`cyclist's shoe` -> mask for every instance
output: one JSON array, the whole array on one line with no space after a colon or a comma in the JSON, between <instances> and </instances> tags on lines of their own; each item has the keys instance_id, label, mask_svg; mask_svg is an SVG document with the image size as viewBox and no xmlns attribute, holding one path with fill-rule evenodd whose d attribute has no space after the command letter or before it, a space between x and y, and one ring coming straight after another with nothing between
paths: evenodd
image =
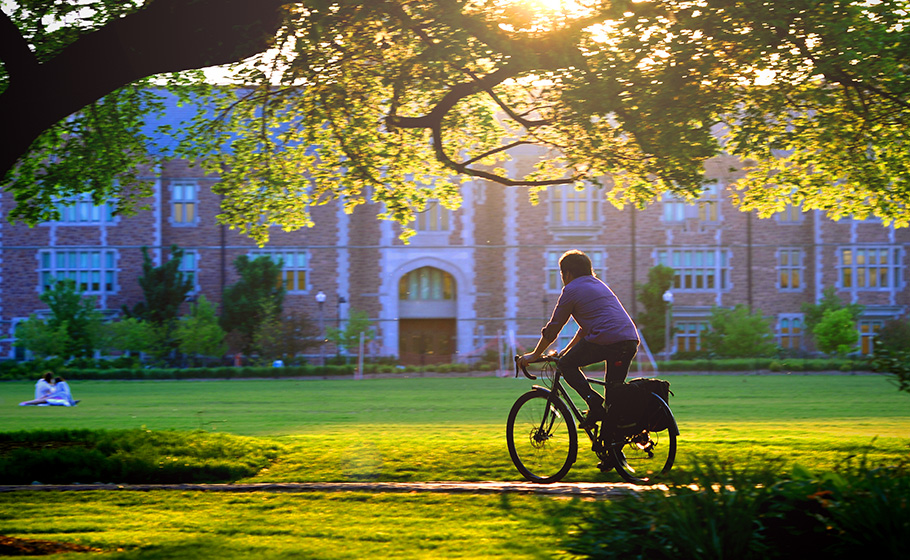
<instances>
[{"instance_id":1,"label":"cyclist's shoe","mask_svg":"<svg viewBox=\"0 0 910 560\"><path fill-rule=\"evenodd\" d=\"M602 406L592 406L590 410L586 411L585 418L579 423L578 427L582 429L590 429L595 427L597 422L601 422L606 419L606 412Z\"/></svg>"}]
</instances>

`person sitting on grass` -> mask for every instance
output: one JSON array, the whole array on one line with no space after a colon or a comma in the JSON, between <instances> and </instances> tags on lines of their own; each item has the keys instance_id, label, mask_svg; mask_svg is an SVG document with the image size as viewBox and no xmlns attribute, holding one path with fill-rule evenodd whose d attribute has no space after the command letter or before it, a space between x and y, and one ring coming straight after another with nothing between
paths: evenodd
<instances>
[{"instance_id":1,"label":"person sitting on grass","mask_svg":"<svg viewBox=\"0 0 910 560\"><path fill-rule=\"evenodd\" d=\"M64 378L58 376L54 381L52 392L43 397L29 401L21 402L19 406L39 405L64 406L70 407L76 405L79 401L73 399L68 384Z\"/></svg>"},{"instance_id":2,"label":"person sitting on grass","mask_svg":"<svg viewBox=\"0 0 910 560\"><path fill-rule=\"evenodd\" d=\"M53 373L50 371L45 371L37 382L35 388L35 394L34 399L41 399L50 395L53 391Z\"/></svg>"}]
</instances>

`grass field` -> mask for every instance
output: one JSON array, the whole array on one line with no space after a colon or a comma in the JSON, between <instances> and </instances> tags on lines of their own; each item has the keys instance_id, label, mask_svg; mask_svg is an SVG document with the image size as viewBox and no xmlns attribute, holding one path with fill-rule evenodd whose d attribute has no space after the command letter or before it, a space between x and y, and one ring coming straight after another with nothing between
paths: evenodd
<instances>
[{"instance_id":1,"label":"grass field","mask_svg":"<svg viewBox=\"0 0 910 560\"><path fill-rule=\"evenodd\" d=\"M33 392L32 382L0 383L0 432L58 428L175 430L226 433L266 440L282 447L279 459L245 481L330 481L517 480L505 447L503 424L512 402L531 385L528 381L493 377L342 380L319 380L70 382L74 393L83 402L76 408L14 406ZM567 522L584 503L525 496L391 495L334 494L280 495L256 494L239 496L181 492L129 494L92 492L52 496L30 492L0 495L0 534L71 541L103 548L114 558L250 557L359 558L378 553L395 558L554 558ZM684 473L688 462L709 456L741 464L780 459L788 467L796 462L813 469L830 469L851 456L865 456L872 462L896 463L910 459L910 399L882 377L871 375L672 375L672 405L682 432L676 471ZM595 457L583 449L566 481L619 481L618 476L598 472Z\"/></svg>"}]
</instances>

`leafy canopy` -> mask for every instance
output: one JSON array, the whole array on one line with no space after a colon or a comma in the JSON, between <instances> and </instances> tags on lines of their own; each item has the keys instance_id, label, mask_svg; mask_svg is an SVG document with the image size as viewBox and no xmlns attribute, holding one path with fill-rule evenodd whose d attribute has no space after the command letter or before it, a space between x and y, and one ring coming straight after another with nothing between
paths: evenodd
<instances>
[{"instance_id":1,"label":"leafy canopy","mask_svg":"<svg viewBox=\"0 0 910 560\"><path fill-rule=\"evenodd\" d=\"M9 176L19 205L13 215L30 223L49 217L53 196L91 191L98 201L117 196L125 210L137 186L130 173L146 150L199 160L223 177L216 189L225 196L221 220L265 243L271 224L293 229L311 225L311 207L341 198L347 210L371 200L385 205L385 217L405 225L433 198L451 209L460 203L458 184L471 176L528 188L532 197L551 184L597 182L615 204L645 204L667 189L690 197L701 191L704 160L725 151L746 161L746 177L738 183L742 207L768 215L791 203L824 210L834 217L876 215L888 223L907 226L910 195L910 118L908 69L910 32L907 0L641 0L539 2L528 0L312 0L285 4L269 49L231 68L231 87L207 87L198 72L158 79L173 92L203 108L186 130L147 136L139 122L161 108L161 96L144 81L113 91L69 120L49 127ZM59 2L21 2L9 16L39 60L52 60L60 50L116 21L142 16L153 6L181 6L172 0L141 3L86 2L93 19L49 32L39 24L47 14L61 19ZM533 169L509 165L511 156L524 150L541 157ZM13 74L6 63L0 75L0 109L5 85Z\"/></svg>"}]
</instances>

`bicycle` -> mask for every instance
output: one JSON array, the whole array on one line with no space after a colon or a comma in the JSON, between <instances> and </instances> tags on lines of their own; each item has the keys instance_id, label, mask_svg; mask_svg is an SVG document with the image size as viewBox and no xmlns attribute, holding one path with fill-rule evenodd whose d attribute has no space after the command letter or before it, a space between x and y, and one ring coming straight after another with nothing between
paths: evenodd
<instances>
[{"instance_id":1,"label":"bicycle","mask_svg":"<svg viewBox=\"0 0 910 560\"><path fill-rule=\"evenodd\" d=\"M552 483L561 480L577 460L578 442L577 426L584 418L561 383L561 374L556 366L558 355L548 354L533 363L543 363L542 375L550 380L550 388L536 385L517 399L509 412L506 434L510 456L517 469L527 480L537 483ZM659 421L625 430L621 429L608 417L600 427L584 428L592 443L592 450L600 460L599 468L603 471L615 469L624 480L633 484L648 485L655 484L670 471L676 456L678 427L668 403L653 391L647 398L653 399L647 404ZM604 381L588 377L589 382L608 388ZM523 375L532 381L538 378L522 367ZM516 378L519 369L516 355Z\"/></svg>"}]
</instances>

